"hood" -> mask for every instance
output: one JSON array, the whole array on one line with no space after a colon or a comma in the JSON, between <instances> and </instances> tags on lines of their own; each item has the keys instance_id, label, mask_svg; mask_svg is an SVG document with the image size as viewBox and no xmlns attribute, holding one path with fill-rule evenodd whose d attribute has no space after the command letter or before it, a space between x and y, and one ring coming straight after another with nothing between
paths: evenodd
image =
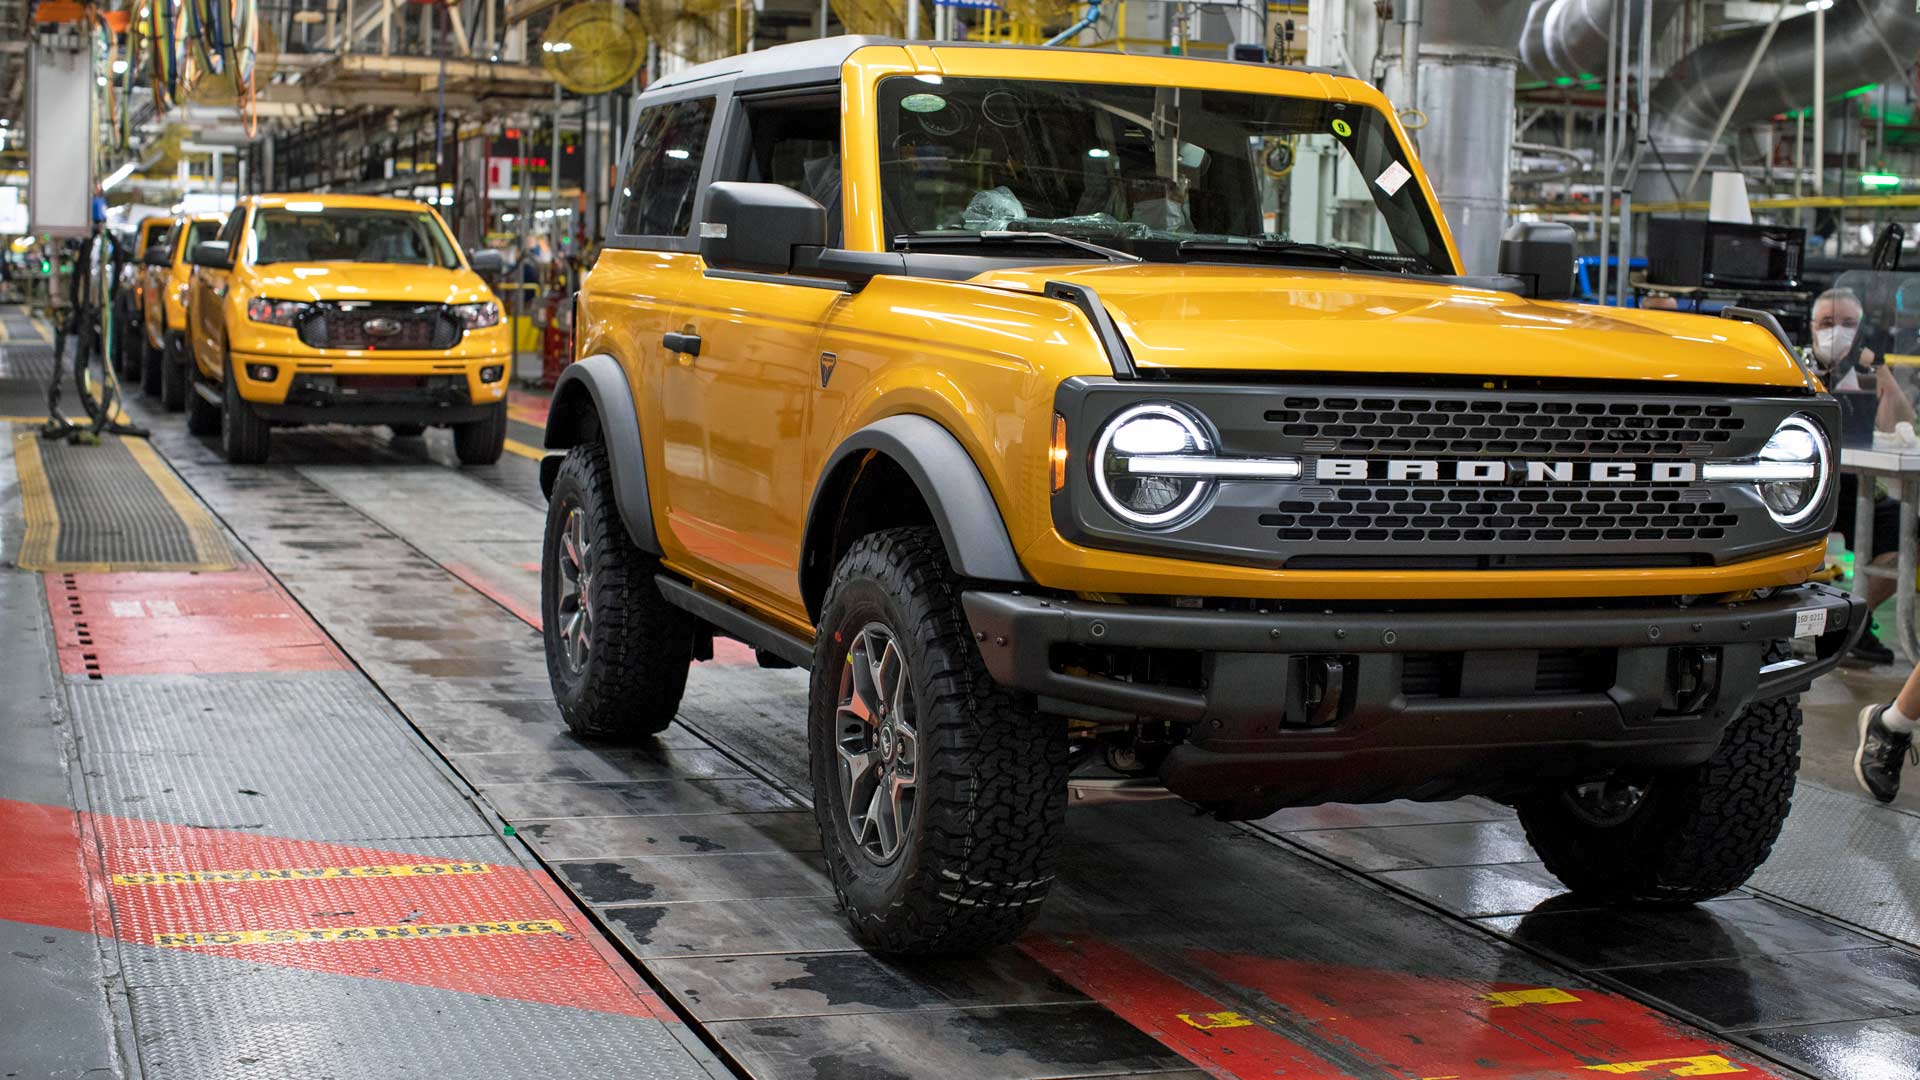
<instances>
[{"instance_id":1,"label":"hood","mask_svg":"<svg viewBox=\"0 0 1920 1080\"><path fill-rule=\"evenodd\" d=\"M1278 267L1131 264L999 270L972 279L973 284L1040 292L1050 279L1092 287L1113 315L1140 368L1245 371L1299 371L1606 379L1802 388L1801 368L1763 328L1697 315L1527 300L1514 294L1425 280Z\"/></svg>"},{"instance_id":2,"label":"hood","mask_svg":"<svg viewBox=\"0 0 1920 1080\"><path fill-rule=\"evenodd\" d=\"M476 302L493 298L483 281L471 271L461 268L448 269L416 265L349 262L345 263L271 263L252 267L257 293L277 299L312 301L358 300L432 302L453 304Z\"/></svg>"}]
</instances>

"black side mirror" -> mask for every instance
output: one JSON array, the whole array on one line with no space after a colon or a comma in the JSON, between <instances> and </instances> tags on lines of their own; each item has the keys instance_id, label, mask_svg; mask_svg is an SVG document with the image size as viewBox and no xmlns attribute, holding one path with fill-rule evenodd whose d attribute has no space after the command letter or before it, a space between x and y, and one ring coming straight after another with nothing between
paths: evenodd
<instances>
[{"instance_id":1,"label":"black side mirror","mask_svg":"<svg viewBox=\"0 0 1920 1080\"><path fill-rule=\"evenodd\" d=\"M482 275L497 276L507 271L507 262L502 252L489 248L484 248L477 251L469 252L467 256L468 262L472 270Z\"/></svg>"},{"instance_id":2,"label":"black side mirror","mask_svg":"<svg viewBox=\"0 0 1920 1080\"><path fill-rule=\"evenodd\" d=\"M146 250L142 259L144 265L154 267L165 267L171 265L172 250L170 246L159 244L151 244Z\"/></svg>"},{"instance_id":3,"label":"black side mirror","mask_svg":"<svg viewBox=\"0 0 1920 1080\"><path fill-rule=\"evenodd\" d=\"M1561 300L1575 297L1575 245L1573 228L1565 224L1544 222L1521 222L1513 225L1503 235L1499 256L1499 273L1521 279L1527 286L1521 293L1536 299Z\"/></svg>"},{"instance_id":4,"label":"black side mirror","mask_svg":"<svg viewBox=\"0 0 1920 1080\"><path fill-rule=\"evenodd\" d=\"M207 241L200 243L191 249L189 257L192 266L219 269L232 269L232 260L227 241Z\"/></svg>"},{"instance_id":5,"label":"black side mirror","mask_svg":"<svg viewBox=\"0 0 1920 1080\"><path fill-rule=\"evenodd\" d=\"M704 217L699 226L699 253L710 269L779 274L791 272L796 246L824 246L827 239L827 214L825 208L812 198L784 186L765 183L717 182L709 186Z\"/></svg>"}]
</instances>

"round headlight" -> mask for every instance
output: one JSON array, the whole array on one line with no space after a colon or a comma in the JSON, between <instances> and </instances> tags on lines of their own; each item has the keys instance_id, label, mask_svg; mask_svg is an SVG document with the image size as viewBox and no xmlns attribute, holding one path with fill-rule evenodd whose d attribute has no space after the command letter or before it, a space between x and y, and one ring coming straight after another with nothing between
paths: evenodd
<instances>
[{"instance_id":1,"label":"round headlight","mask_svg":"<svg viewBox=\"0 0 1920 1080\"><path fill-rule=\"evenodd\" d=\"M1169 404L1152 403L1133 406L1116 415L1101 432L1093 451L1094 484L1102 501L1113 514L1130 524L1147 527L1165 526L1181 520L1199 504L1211 483L1209 478L1141 472L1135 461L1211 453L1214 444L1197 418L1185 410Z\"/></svg>"},{"instance_id":2,"label":"round headlight","mask_svg":"<svg viewBox=\"0 0 1920 1080\"><path fill-rule=\"evenodd\" d=\"M1824 433L1816 423L1804 415L1794 415L1783 421L1759 453L1758 462L1761 466L1777 466L1779 472L1796 474L1789 478L1756 480L1756 489L1772 517L1782 526L1793 527L1803 524L1817 511L1823 501L1830 473L1828 444Z\"/></svg>"}]
</instances>

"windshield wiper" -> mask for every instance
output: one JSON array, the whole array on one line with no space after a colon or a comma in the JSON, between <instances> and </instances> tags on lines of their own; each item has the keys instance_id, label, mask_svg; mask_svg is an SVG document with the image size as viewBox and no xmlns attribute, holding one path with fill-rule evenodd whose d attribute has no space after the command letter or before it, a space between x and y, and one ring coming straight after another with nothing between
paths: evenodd
<instances>
[{"instance_id":1,"label":"windshield wiper","mask_svg":"<svg viewBox=\"0 0 1920 1080\"><path fill-rule=\"evenodd\" d=\"M907 234L895 238L895 245L909 249L916 244L979 243L998 243L1032 241L1051 242L1084 250L1116 262L1136 263L1144 261L1142 257L1086 239L1056 232L1020 230L986 230L978 232L930 235L920 234Z\"/></svg>"},{"instance_id":2,"label":"windshield wiper","mask_svg":"<svg viewBox=\"0 0 1920 1080\"><path fill-rule=\"evenodd\" d=\"M1327 244L1269 239L1259 239L1239 242L1197 240L1182 241L1177 247L1181 254L1204 253L1264 254L1278 256L1302 256L1318 259L1328 259L1358 268L1403 274L1409 272L1410 267L1393 263L1349 249Z\"/></svg>"}]
</instances>

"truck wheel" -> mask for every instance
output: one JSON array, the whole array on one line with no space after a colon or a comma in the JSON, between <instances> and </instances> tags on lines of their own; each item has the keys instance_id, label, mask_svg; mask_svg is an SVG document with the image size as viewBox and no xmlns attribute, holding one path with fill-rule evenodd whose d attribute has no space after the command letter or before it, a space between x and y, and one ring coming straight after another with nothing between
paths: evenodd
<instances>
[{"instance_id":1,"label":"truck wheel","mask_svg":"<svg viewBox=\"0 0 1920 1080\"><path fill-rule=\"evenodd\" d=\"M809 738L814 805L830 874L855 936L875 951L918 955L972 951L1011 941L1029 924L1051 889L1064 822L1068 762L1065 725L1035 714L1029 699L996 685L981 662L959 602L960 589L936 530L908 527L871 534L856 542L837 567L818 627L810 685Z\"/></svg>"},{"instance_id":2,"label":"truck wheel","mask_svg":"<svg viewBox=\"0 0 1920 1080\"><path fill-rule=\"evenodd\" d=\"M1801 715L1797 696L1751 703L1731 721L1715 754L1699 766L1630 780L1615 780L1537 793L1515 804L1529 840L1549 871L1578 896L1613 904L1683 905L1718 897L1740 886L1765 861L1789 811L1797 769ZM1767 651L1767 663L1790 655L1783 644Z\"/></svg>"},{"instance_id":3,"label":"truck wheel","mask_svg":"<svg viewBox=\"0 0 1920 1080\"><path fill-rule=\"evenodd\" d=\"M192 360L184 354L185 349L177 349L170 346L163 353L160 397L162 406L169 412L178 412L184 408L189 391L188 380Z\"/></svg>"},{"instance_id":4,"label":"truck wheel","mask_svg":"<svg viewBox=\"0 0 1920 1080\"><path fill-rule=\"evenodd\" d=\"M463 465L489 465L497 463L503 453L508 424L507 405L503 402L495 405L482 420L453 425L454 442L457 458Z\"/></svg>"},{"instance_id":5,"label":"truck wheel","mask_svg":"<svg viewBox=\"0 0 1920 1080\"><path fill-rule=\"evenodd\" d=\"M203 384L195 377L187 395L186 426L190 434L204 436L220 433L223 410L222 406L211 401L202 393Z\"/></svg>"},{"instance_id":6,"label":"truck wheel","mask_svg":"<svg viewBox=\"0 0 1920 1080\"><path fill-rule=\"evenodd\" d=\"M270 427L238 393L236 379L229 361L225 373L220 429L223 455L230 464L257 464L266 461L270 447Z\"/></svg>"},{"instance_id":7,"label":"truck wheel","mask_svg":"<svg viewBox=\"0 0 1920 1080\"><path fill-rule=\"evenodd\" d=\"M163 366L166 362L165 351L152 346L143 335L139 346L142 358L140 376L141 389L149 397L160 398L163 388Z\"/></svg>"},{"instance_id":8,"label":"truck wheel","mask_svg":"<svg viewBox=\"0 0 1920 1080\"><path fill-rule=\"evenodd\" d=\"M673 721L693 659L694 624L691 616L667 602L653 583L660 561L634 545L618 513L605 447L595 442L570 449L556 475L548 507L542 565L542 611L543 637L550 682L564 720L577 735L607 739L631 739L657 734Z\"/></svg>"}]
</instances>

